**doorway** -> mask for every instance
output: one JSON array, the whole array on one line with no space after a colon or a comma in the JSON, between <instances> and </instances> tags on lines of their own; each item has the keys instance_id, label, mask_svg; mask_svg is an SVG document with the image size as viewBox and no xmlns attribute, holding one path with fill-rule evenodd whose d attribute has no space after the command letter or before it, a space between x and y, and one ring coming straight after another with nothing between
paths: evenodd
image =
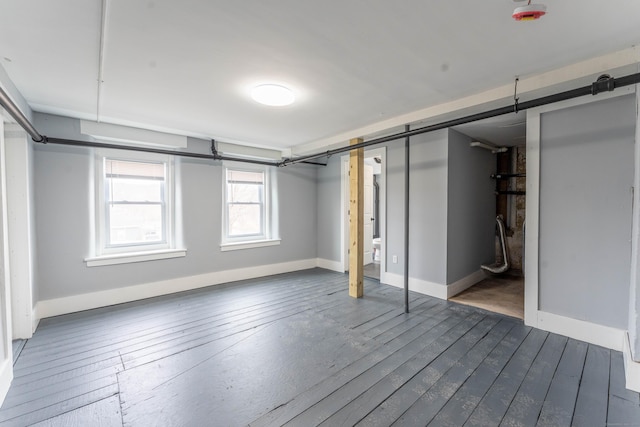
<instances>
[{"instance_id":1,"label":"doorway","mask_svg":"<svg viewBox=\"0 0 640 427\"><path fill-rule=\"evenodd\" d=\"M386 149L385 147L365 151L364 156L365 160L364 183L364 218L363 272L365 277L378 281L385 270L385 259L384 255L385 241L385 179ZM342 233L343 237L342 254L343 269L346 273L349 269L349 155L341 157L342 221Z\"/></svg>"},{"instance_id":2,"label":"doorway","mask_svg":"<svg viewBox=\"0 0 640 427\"><path fill-rule=\"evenodd\" d=\"M522 115L518 116L516 113L457 127L456 130L469 136L475 149L486 149L491 151L495 156L493 172L489 178L495 182L495 215L503 220L504 228L504 241L500 235L500 228L496 220L495 258L485 265L487 278L451 298L452 301L485 309L524 320L524 276L523 269L525 253L524 249L526 216L526 118ZM504 242L504 253L502 246Z\"/></svg>"}]
</instances>

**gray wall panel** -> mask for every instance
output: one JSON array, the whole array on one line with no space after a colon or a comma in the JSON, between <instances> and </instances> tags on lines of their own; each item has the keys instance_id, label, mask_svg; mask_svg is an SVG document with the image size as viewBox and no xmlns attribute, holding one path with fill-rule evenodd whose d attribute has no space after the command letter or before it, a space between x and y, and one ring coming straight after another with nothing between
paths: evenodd
<instances>
[{"instance_id":1,"label":"gray wall panel","mask_svg":"<svg viewBox=\"0 0 640 427\"><path fill-rule=\"evenodd\" d=\"M42 300L123 287L157 281L225 270L316 258L317 205L316 186L316 167L307 165L293 166L277 170L278 205L281 245L228 252L220 252L222 172L218 162L193 159L179 159L180 165L182 230L184 246L188 251L186 257L173 259L87 268L83 259L91 254L90 241L90 194L92 190L91 149L50 145L36 145L34 152L34 175L39 293ZM51 137L80 138L78 121L54 116L36 114L36 125L41 132ZM209 149L209 142L188 138L189 150L205 152Z\"/></svg>"},{"instance_id":2,"label":"gray wall panel","mask_svg":"<svg viewBox=\"0 0 640 427\"><path fill-rule=\"evenodd\" d=\"M493 263L495 256L495 181L489 177L495 170L496 159L494 154L487 150L470 146L471 138L456 131L449 130L448 181L447 256L447 284L453 283L479 270L481 264Z\"/></svg>"},{"instance_id":3,"label":"gray wall panel","mask_svg":"<svg viewBox=\"0 0 640 427\"><path fill-rule=\"evenodd\" d=\"M318 177L317 186L318 223L317 236L317 247L318 257L324 259L339 262L341 261L341 244L342 240L341 231L341 173L340 168L342 163L341 156L335 156L330 158L326 167L319 167L317 173Z\"/></svg>"},{"instance_id":4,"label":"gray wall panel","mask_svg":"<svg viewBox=\"0 0 640 427\"><path fill-rule=\"evenodd\" d=\"M540 183L540 235L539 294L541 310L573 318L627 330L627 321L630 272L631 205L634 170L635 106L633 96L625 96L577 107L541 114Z\"/></svg>"},{"instance_id":5,"label":"gray wall panel","mask_svg":"<svg viewBox=\"0 0 640 427\"><path fill-rule=\"evenodd\" d=\"M446 284L447 262L447 207L448 129L416 136L411 139L410 165L411 169L410 180L410 257L409 261L410 277L440 284ZM397 218L402 224L403 217Z\"/></svg>"},{"instance_id":6,"label":"gray wall panel","mask_svg":"<svg viewBox=\"0 0 640 427\"><path fill-rule=\"evenodd\" d=\"M410 276L420 279L445 284L446 276L446 223L447 201L447 129L435 132L416 136L411 139L410 250ZM403 276L404 254L404 206L405 194L404 181L405 161L404 140L397 140L386 144L386 164L382 166L386 176L386 252L382 252L386 259L387 272ZM341 155L330 159L329 166L318 170L318 204L319 208L318 231L318 257L340 262L342 238L340 231L340 202L341 190L340 173ZM394 264L392 260L395 254L399 262Z\"/></svg>"}]
</instances>

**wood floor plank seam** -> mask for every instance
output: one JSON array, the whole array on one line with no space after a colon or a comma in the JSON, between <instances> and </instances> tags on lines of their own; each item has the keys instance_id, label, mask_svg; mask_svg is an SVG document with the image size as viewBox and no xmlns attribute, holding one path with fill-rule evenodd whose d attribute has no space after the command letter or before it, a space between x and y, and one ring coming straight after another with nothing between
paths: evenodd
<instances>
[{"instance_id":1,"label":"wood floor plank seam","mask_svg":"<svg viewBox=\"0 0 640 427\"><path fill-rule=\"evenodd\" d=\"M499 321L498 319L486 317L470 329L437 355L429 355L431 349L427 348L383 378L355 399L333 414L322 423L326 425L355 425L363 421L367 416L387 402L392 405L394 395L404 389L411 389L417 387L422 392L425 387L430 388L429 384L433 385L451 367L464 357L465 353L473 348L489 334Z\"/></svg>"},{"instance_id":2,"label":"wood floor plank seam","mask_svg":"<svg viewBox=\"0 0 640 427\"><path fill-rule=\"evenodd\" d=\"M286 423L285 425L292 426L303 426L320 424L330 417L334 412L339 410L364 393L372 386L378 382L380 378L386 376L389 372L390 367L382 369L377 363L378 370L374 370L370 369L366 371L370 375L361 374L347 383L339 389L335 390L315 404ZM442 332L431 342L431 348L444 348L448 348L451 342L456 340L484 318L485 317L473 313L471 316L451 326L452 327ZM398 360L393 363L394 368L401 365L413 357L417 354L413 352L409 354L395 353L394 354ZM439 340L444 342L438 347L433 343Z\"/></svg>"},{"instance_id":3,"label":"wood floor plank seam","mask_svg":"<svg viewBox=\"0 0 640 427\"><path fill-rule=\"evenodd\" d=\"M326 397L332 392L343 386L371 368L411 345L421 342L426 339L434 339L439 335L435 328L442 328L444 323L452 319L443 313L440 317L436 316L428 321L429 326L423 325L424 331L413 327L413 331L421 332L414 335L408 333L401 336L396 337L397 346L394 346L393 340L385 344L381 344L379 348L386 351L371 353L355 361L340 372L324 379L311 387L293 399L280 405L266 414L250 423L253 426L281 425L289 421L300 413L309 408L317 402L316 394L318 390L324 389L328 390L328 394L322 393L322 397ZM458 322L446 328L442 333L455 326ZM403 339L407 339L406 343Z\"/></svg>"},{"instance_id":4,"label":"wood floor plank seam","mask_svg":"<svg viewBox=\"0 0 640 427\"><path fill-rule=\"evenodd\" d=\"M90 336L94 333L96 329L101 330L103 322L107 319L102 319L102 321L94 328L87 324L77 328L86 333L79 335L68 330L63 332L69 336L69 340L75 341L86 335ZM213 305L202 302L195 307L186 307L178 312L184 312L187 318L189 314L204 312L210 312L216 309L219 305ZM121 325L128 325L134 322L146 322L150 318L147 316L138 316L131 318L125 318L120 322L113 323L112 327L117 327ZM299 298L298 291L286 289L287 295L291 295L289 299L294 299ZM60 342L62 337L50 334L50 341L56 341L51 344L55 345ZM162 318L166 316L166 309L161 309L158 314L152 318ZM274 294L270 300L278 302L281 301L281 294ZM30 346L30 350L35 350L35 347L43 345L34 343L32 338ZM335 289L341 289L341 284L336 282ZM317 289L318 296L323 293L323 289ZM226 304L220 303L220 307L228 308ZM261 304L255 304L256 307Z\"/></svg>"},{"instance_id":5,"label":"wood floor plank seam","mask_svg":"<svg viewBox=\"0 0 640 427\"><path fill-rule=\"evenodd\" d=\"M43 320L34 337L25 344L16 362L15 378L0 410L0 426L94 426L99 416L111 426L182 425L266 426L281 425L428 425L442 427L505 425L567 426L572 425L634 425L640 418L640 394L625 390L622 354L529 327L511 317L410 292L410 314L403 313L403 290L365 278L365 296L359 300L348 297L348 275L316 268L308 270L212 286Z\"/></svg>"},{"instance_id":6,"label":"wood floor plank seam","mask_svg":"<svg viewBox=\"0 0 640 427\"><path fill-rule=\"evenodd\" d=\"M512 340L507 339L503 340L499 344L482 363L465 381L443 408L436 415L429 425L458 427L466 423L472 413L498 378L502 371L509 363L531 331L530 327L521 327L510 330L514 333L508 335ZM479 387L477 396L473 394L472 387ZM504 351L502 358L500 354L503 349ZM459 403L456 406L456 398Z\"/></svg>"},{"instance_id":7,"label":"wood floor plank seam","mask_svg":"<svg viewBox=\"0 0 640 427\"><path fill-rule=\"evenodd\" d=\"M45 362L38 363L34 365L28 365L23 368L20 364L16 370L19 374L23 369L32 368L39 365L46 364L47 366L54 365L51 363L57 359L49 360ZM302 304L293 304L290 306L305 307L309 306ZM99 352L95 349L89 349L83 353L94 352ZM240 325L233 325L230 327L236 327L248 324L251 322L245 322ZM222 326L230 324L229 322L225 322ZM124 347L117 347L118 351ZM326 305L332 305L329 301ZM75 356L79 356L81 354L75 354ZM261 321L259 319L255 321ZM300 308L297 309L300 310Z\"/></svg>"},{"instance_id":8,"label":"wood floor plank seam","mask_svg":"<svg viewBox=\"0 0 640 427\"><path fill-rule=\"evenodd\" d=\"M502 328L497 325L489 333L484 335L460 360L470 362L470 366L464 369L464 362L457 362L453 364L428 388L422 382L420 393L414 400L404 403L404 410L397 404L393 402L394 398L400 401L397 396L403 388L411 388L408 381L384 402L358 421L358 425L379 425L383 422L390 425L416 422L423 423L429 423L436 415L453 394L459 390L467 379L475 372L477 368L500 343L502 339L512 330L515 325L503 319L499 322ZM456 383L444 383L448 376L452 376L456 370L462 370L463 379ZM388 407L398 410L396 415L384 409ZM440 403L434 402L436 396L446 400ZM430 416L424 413L423 408L427 408L432 412ZM415 417L412 413L414 411L419 412ZM428 397L431 401L427 402Z\"/></svg>"},{"instance_id":9,"label":"wood floor plank seam","mask_svg":"<svg viewBox=\"0 0 640 427\"><path fill-rule=\"evenodd\" d=\"M58 333L67 333L75 328L66 327L67 322L75 325L75 317L84 316L93 316L95 320L83 319L83 324L76 327L82 329L94 323L100 323L112 317L118 317L126 321L125 313L129 313L133 316L140 317L139 306L146 306L144 317L152 316L157 314L162 315L167 308L171 308L182 302L195 302L196 306L212 304L222 306L235 297L236 293L242 294L243 288L250 287L262 287L259 283L255 284L235 285L239 288L227 288L235 292L228 295L217 293L210 289L206 291L199 289L166 296L157 297L126 303L118 304L113 306L45 319L43 319L41 328L50 337L56 337L55 332L47 329L63 328ZM320 284L326 284L327 280L319 278L315 281L302 284L297 283L292 286L281 285L280 292L296 293L296 290L311 288ZM251 296L258 297L262 294L274 294L277 289L265 285L265 291ZM336 284L341 284L341 277L334 277L327 283ZM153 306L158 307L158 313L148 309ZM71 316L73 320L64 320L67 316Z\"/></svg>"}]
</instances>

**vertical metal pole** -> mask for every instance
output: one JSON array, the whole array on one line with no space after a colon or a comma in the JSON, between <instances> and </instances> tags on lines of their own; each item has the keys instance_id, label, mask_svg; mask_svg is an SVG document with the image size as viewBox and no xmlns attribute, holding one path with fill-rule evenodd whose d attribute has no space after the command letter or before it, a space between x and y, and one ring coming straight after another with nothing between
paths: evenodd
<instances>
[{"instance_id":1,"label":"vertical metal pole","mask_svg":"<svg viewBox=\"0 0 640 427\"><path fill-rule=\"evenodd\" d=\"M409 177L410 167L410 162L409 158L410 150L410 136L406 136L405 139L405 204L404 233L405 237L404 242L404 291L405 313L409 313L409 185L410 181ZM411 127L407 124L405 127L405 131L409 131Z\"/></svg>"}]
</instances>

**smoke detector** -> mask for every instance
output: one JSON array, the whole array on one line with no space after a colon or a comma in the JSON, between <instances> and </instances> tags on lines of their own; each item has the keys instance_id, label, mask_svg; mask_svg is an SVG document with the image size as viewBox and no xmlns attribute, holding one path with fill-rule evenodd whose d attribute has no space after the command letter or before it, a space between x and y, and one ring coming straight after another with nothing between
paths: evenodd
<instances>
[{"instance_id":1,"label":"smoke detector","mask_svg":"<svg viewBox=\"0 0 640 427\"><path fill-rule=\"evenodd\" d=\"M546 14L546 6L542 4L531 4L529 0L526 6L517 7L514 11L512 16L515 20L520 21L524 21L537 20L542 16ZM513 0L517 2L519 0Z\"/></svg>"}]
</instances>

